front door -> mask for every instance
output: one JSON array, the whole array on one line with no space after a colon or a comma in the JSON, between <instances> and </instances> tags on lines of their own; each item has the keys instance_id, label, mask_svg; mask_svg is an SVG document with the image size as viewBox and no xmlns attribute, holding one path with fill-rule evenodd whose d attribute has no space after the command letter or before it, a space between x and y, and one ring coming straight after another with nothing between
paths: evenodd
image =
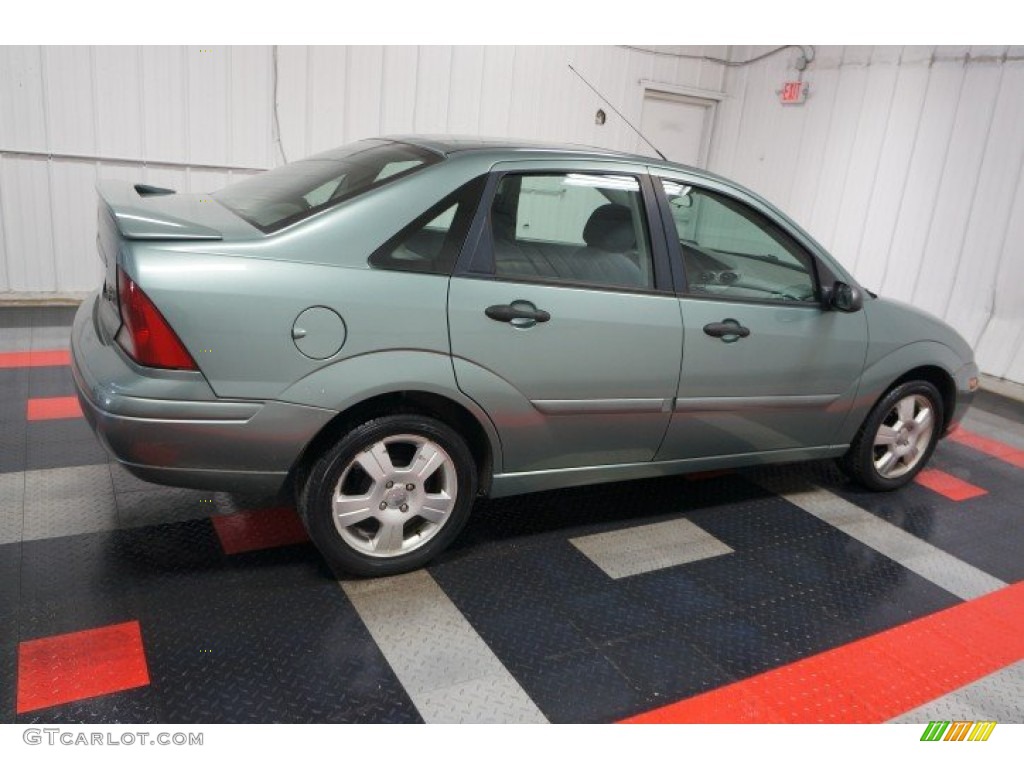
<instances>
[{"instance_id":1,"label":"front door","mask_svg":"<svg viewBox=\"0 0 1024 768\"><path fill-rule=\"evenodd\" d=\"M862 312L848 314L826 309L820 300L824 266L772 219L735 197L667 177L660 182L668 203L672 232L686 281L680 301L685 336L683 364L671 426L657 459L679 459L785 451L829 446L851 406L865 358L867 339L866 318Z\"/></svg>"},{"instance_id":2,"label":"front door","mask_svg":"<svg viewBox=\"0 0 1024 768\"><path fill-rule=\"evenodd\" d=\"M628 165L594 163L570 170L509 163L497 172L470 264L460 266L450 283L449 320L454 367L459 387L485 409L494 422L502 443L504 466L495 470L509 473L651 461L666 432L678 380L683 340L678 301L671 291L664 237L650 237L647 215L656 203L650 180Z\"/></svg>"}]
</instances>

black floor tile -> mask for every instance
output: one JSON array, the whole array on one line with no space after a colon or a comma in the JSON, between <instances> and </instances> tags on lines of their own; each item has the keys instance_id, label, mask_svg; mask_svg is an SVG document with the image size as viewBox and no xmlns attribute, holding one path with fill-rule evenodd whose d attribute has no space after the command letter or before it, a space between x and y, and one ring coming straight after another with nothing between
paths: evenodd
<instances>
[{"instance_id":1,"label":"black floor tile","mask_svg":"<svg viewBox=\"0 0 1024 768\"><path fill-rule=\"evenodd\" d=\"M40 470L108 463L110 457L94 435L76 436L77 428L67 439L53 438L42 440L34 426L28 430L24 456L24 470Z\"/></svg>"},{"instance_id":2,"label":"black floor tile","mask_svg":"<svg viewBox=\"0 0 1024 768\"><path fill-rule=\"evenodd\" d=\"M167 721L160 704L158 692L149 686L136 688L27 712L17 716L16 721L21 724L125 723L162 723ZM150 738L156 739L156 731L152 731Z\"/></svg>"},{"instance_id":3,"label":"black floor tile","mask_svg":"<svg viewBox=\"0 0 1024 768\"><path fill-rule=\"evenodd\" d=\"M0 424L0 472L6 473L24 471L27 453L27 427L24 421L17 423Z\"/></svg>"},{"instance_id":4,"label":"black floor tile","mask_svg":"<svg viewBox=\"0 0 1024 768\"><path fill-rule=\"evenodd\" d=\"M887 629L957 603L956 597L737 474L707 479L672 478L580 488L481 503L455 546L429 568L443 589L544 713L555 722L607 722L666 704ZM226 557L208 519L0 546L0 722L418 722L418 713L315 549L307 544ZM814 481L899 527L1009 582L1024 579L1024 533L1018 506L1021 470L947 440L937 451L934 465L989 490L989 495L957 504L915 484L891 495L864 493L826 461L776 470L803 483ZM140 621L152 683L146 687L14 716L18 641L132 620ZM73 393L67 368L0 369L0 472L106 463L108 458L82 418L26 423L25 399ZM730 554L613 581L568 542L571 537L685 517L736 550ZM0 311L0 324L54 325L75 311Z\"/></svg>"},{"instance_id":5,"label":"black floor tile","mask_svg":"<svg viewBox=\"0 0 1024 768\"><path fill-rule=\"evenodd\" d=\"M17 679L17 642L8 637L9 632L0 638L0 724L11 723L15 722L16 703L17 691L16 687ZM4 621L12 621L6 617L0 617ZM16 619L12 625L17 626Z\"/></svg>"},{"instance_id":6,"label":"black floor tile","mask_svg":"<svg viewBox=\"0 0 1024 768\"><path fill-rule=\"evenodd\" d=\"M169 721L254 722L355 722L374 708L387 707L403 720L416 720L417 713L352 607L347 603L336 584L323 578L283 580L279 572L272 585L263 579L222 591L218 573L210 572L202 602L183 600L163 604L150 592L140 608L140 619L145 629L151 675Z\"/></svg>"},{"instance_id":7,"label":"black floor tile","mask_svg":"<svg viewBox=\"0 0 1024 768\"><path fill-rule=\"evenodd\" d=\"M670 624L654 631L601 647L602 652L626 678L648 697L648 706L652 708L705 692L731 682L733 677L708 659L693 646Z\"/></svg>"},{"instance_id":8,"label":"black floor tile","mask_svg":"<svg viewBox=\"0 0 1024 768\"><path fill-rule=\"evenodd\" d=\"M616 721L650 707L653 703L651 697L645 694L621 672L605 654L597 649L569 653L545 663L516 670L516 677L525 690L538 705L549 720L556 723L596 723Z\"/></svg>"},{"instance_id":9,"label":"black floor tile","mask_svg":"<svg viewBox=\"0 0 1024 768\"><path fill-rule=\"evenodd\" d=\"M733 610L739 605L731 599L738 596L728 594L729 590L717 590L704 573L704 578L699 578L695 571L697 563L672 568L660 569L620 580L620 587L634 603L657 611L668 625L680 621L686 621L698 616ZM741 575L747 572L742 570Z\"/></svg>"},{"instance_id":10,"label":"black floor tile","mask_svg":"<svg viewBox=\"0 0 1024 768\"><path fill-rule=\"evenodd\" d=\"M763 613L750 610L737 611L698 617L692 621L679 626L679 631L685 639L705 657L732 677L741 679L793 661L800 657L799 651L790 646L769 626L758 620Z\"/></svg>"},{"instance_id":11,"label":"black floor tile","mask_svg":"<svg viewBox=\"0 0 1024 768\"><path fill-rule=\"evenodd\" d=\"M0 328L59 326L72 326L78 306L54 306L0 307Z\"/></svg>"},{"instance_id":12,"label":"black floor tile","mask_svg":"<svg viewBox=\"0 0 1024 768\"><path fill-rule=\"evenodd\" d=\"M28 396L32 398L44 398L74 396L76 392L70 366L42 366L29 368L28 383Z\"/></svg>"}]
</instances>

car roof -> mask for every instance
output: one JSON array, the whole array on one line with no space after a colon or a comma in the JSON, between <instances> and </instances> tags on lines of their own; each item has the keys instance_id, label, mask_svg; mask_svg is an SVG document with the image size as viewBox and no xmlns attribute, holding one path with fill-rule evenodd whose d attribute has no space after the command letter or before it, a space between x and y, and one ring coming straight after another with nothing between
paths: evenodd
<instances>
[{"instance_id":1,"label":"car roof","mask_svg":"<svg viewBox=\"0 0 1024 768\"><path fill-rule=\"evenodd\" d=\"M671 170L678 170L710 180L714 180L735 188L736 182L708 170L649 155L644 155L584 144L549 142L527 139L433 134L429 135L411 134L379 136L377 141L394 141L417 146L445 157L466 153L486 153L496 161L524 159L523 155L530 155L530 159L536 159L538 154L549 154L561 159L585 160L590 159L615 160Z\"/></svg>"},{"instance_id":2,"label":"car roof","mask_svg":"<svg viewBox=\"0 0 1024 768\"><path fill-rule=\"evenodd\" d=\"M379 139L411 144L445 156L469 152L484 152L511 160L524 153L551 153L576 159L613 159L629 162L678 168L703 175L710 175L706 171L656 157L582 144L550 142L512 138L451 135L388 135Z\"/></svg>"}]
</instances>

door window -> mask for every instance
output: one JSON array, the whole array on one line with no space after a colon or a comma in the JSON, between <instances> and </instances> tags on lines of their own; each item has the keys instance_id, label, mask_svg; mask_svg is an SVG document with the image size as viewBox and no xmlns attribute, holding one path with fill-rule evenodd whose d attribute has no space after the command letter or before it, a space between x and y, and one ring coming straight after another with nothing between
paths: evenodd
<instances>
[{"instance_id":1,"label":"door window","mask_svg":"<svg viewBox=\"0 0 1024 768\"><path fill-rule=\"evenodd\" d=\"M814 302L818 296L812 257L787 234L769 219L740 202L718 193L667 180L662 180L682 254L687 293L699 296L791 302Z\"/></svg>"},{"instance_id":2,"label":"door window","mask_svg":"<svg viewBox=\"0 0 1024 768\"><path fill-rule=\"evenodd\" d=\"M501 277L649 290L654 284L651 255L639 179L629 176L588 173L563 173L559 174L507 175L499 182L490 214L495 274Z\"/></svg>"}]
</instances>

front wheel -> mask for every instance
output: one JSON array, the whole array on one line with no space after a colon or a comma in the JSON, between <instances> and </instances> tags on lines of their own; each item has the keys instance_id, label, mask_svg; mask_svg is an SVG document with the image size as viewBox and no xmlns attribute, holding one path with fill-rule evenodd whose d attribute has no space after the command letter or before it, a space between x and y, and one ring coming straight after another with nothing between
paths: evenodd
<instances>
[{"instance_id":1,"label":"front wheel","mask_svg":"<svg viewBox=\"0 0 1024 768\"><path fill-rule=\"evenodd\" d=\"M386 576L420 568L447 547L460 532L472 508L477 483L475 462L463 439L444 423L426 416L403 414L371 419L346 434L313 465L299 499L299 511L315 544L331 565L359 576Z\"/></svg>"},{"instance_id":2,"label":"front wheel","mask_svg":"<svg viewBox=\"0 0 1024 768\"><path fill-rule=\"evenodd\" d=\"M894 387L872 410L841 463L846 472L867 488L881 491L894 490L907 484L920 472L930 457L936 445L944 423L943 402L937 389L927 381L913 381Z\"/></svg>"}]
</instances>

